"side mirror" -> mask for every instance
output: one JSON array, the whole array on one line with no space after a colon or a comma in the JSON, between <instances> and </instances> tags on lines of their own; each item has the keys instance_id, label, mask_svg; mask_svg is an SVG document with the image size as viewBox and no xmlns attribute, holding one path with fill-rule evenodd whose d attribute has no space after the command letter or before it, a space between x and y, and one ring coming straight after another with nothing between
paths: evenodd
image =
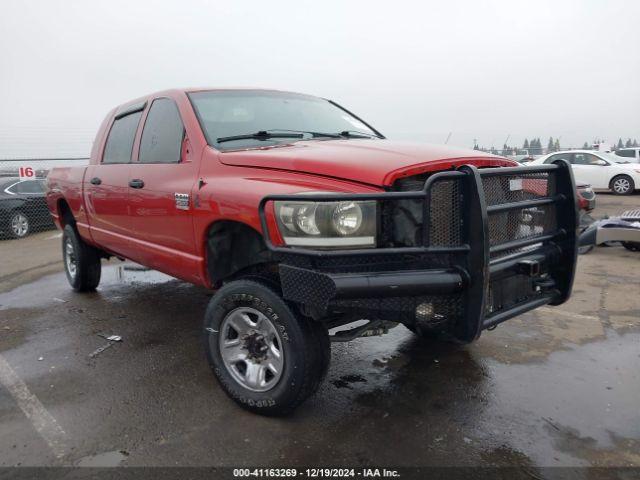
<instances>
[{"instance_id":1,"label":"side mirror","mask_svg":"<svg viewBox=\"0 0 640 480\"><path fill-rule=\"evenodd\" d=\"M597 160L594 164L600 166L606 166L609 164L605 161L600 159L601 160Z\"/></svg>"}]
</instances>

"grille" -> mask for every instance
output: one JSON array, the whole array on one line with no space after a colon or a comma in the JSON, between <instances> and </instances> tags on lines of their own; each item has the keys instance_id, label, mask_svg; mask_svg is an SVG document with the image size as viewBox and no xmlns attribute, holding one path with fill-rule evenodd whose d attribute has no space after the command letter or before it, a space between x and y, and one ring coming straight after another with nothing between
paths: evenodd
<instances>
[{"instance_id":1,"label":"grille","mask_svg":"<svg viewBox=\"0 0 640 480\"><path fill-rule=\"evenodd\" d=\"M557 227L557 213L555 204L549 204L540 206L490 213L488 219L488 225L490 246L496 246L515 240L519 240L549 234L555 231ZM554 196L556 192L555 174L550 173L522 174L484 177L482 181L487 206L493 206ZM492 259L534 249L534 245L527 247L503 251L491 254Z\"/></svg>"},{"instance_id":2,"label":"grille","mask_svg":"<svg viewBox=\"0 0 640 480\"><path fill-rule=\"evenodd\" d=\"M460 182L457 180L443 180L434 184L430 191L430 204L429 213L430 217L429 234L429 245L438 247L457 246L461 244L461 214L460 216L462 198L460 190Z\"/></svg>"},{"instance_id":3,"label":"grille","mask_svg":"<svg viewBox=\"0 0 640 480\"><path fill-rule=\"evenodd\" d=\"M429 224L428 233L430 247L454 247L463 244L463 181L459 179L443 179L435 182L430 188L428 202ZM553 233L557 227L557 211L555 203L533 207L490 213L488 218L489 244L493 247L515 240L525 239ZM556 177L554 172L534 172L482 177L482 186L487 207L552 197L556 194ZM402 200L387 203L384 208L383 228L385 232L386 244L392 246L417 246L422 244L424 206L422 200ZM397 191L417 191L423 188L428 176L422 175L398 180L393 189ZM526 247L493 253L491 257L496 258L538 248L534 245Z\"/></svg>"},{"instance_id":4,"label":"grille","mask_svg":"<svg viewBox=\"0 0 640 480\"><path fill-rule=\"evenodd\" d=\"M433 184L429 192L429 216L430 220L429 231L429 245L439 247L459 246L461 242L461 214L462 200L460 182L456 180L441 180ZM387 243L391 246L415 246L422 245L424 206L423 200L399 200L392 202L387 202L384 208L384 215L383 226ZM397 191L415 191L422 190L427 177L420 176L402 179L396 182L392 190Z\"/></svg>"},{"instance_id":5,"label":"grille","mask_svg":"<svg viewBox=\"0 0 640 480\"><path fill-rule=\"evenodd\" d=\"M540 198L554 195L556 190L555 185L555 176L548 173L534 173L530 174L523 174L485 177L482 182L486 201L488 206L496 205Z\"/></svg>"},{"instance_id":6,"label":"grille","mask_svg":"<svg viewBox=\"0 0 640 480\"><path fill-rule=\"evenodd\" d=\"M521 239L550 233L555 230L556 224L556 209L555 205L551 204L532 208L520 209L498 213L491 214L488 221L490 245L498 245L513 240Z\"/></svg>"}]
</instances>

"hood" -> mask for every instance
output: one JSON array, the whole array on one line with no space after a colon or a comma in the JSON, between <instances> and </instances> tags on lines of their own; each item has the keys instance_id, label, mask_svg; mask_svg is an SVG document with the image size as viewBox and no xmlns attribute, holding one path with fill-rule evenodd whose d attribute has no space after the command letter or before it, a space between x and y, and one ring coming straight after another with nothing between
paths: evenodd
<instances>
[{"instance_id":1,"label":"hood","mask_svg":"<svg viewBox=\"0 0 640 480\"><path fill-rule=\"evenodd\" d=\"M467 163L479 166L516 166L517 162L493 155L474 150L454 148L438 145L401 142L385 140L346 139L344 140L315 140L248 150L225 152L219 154L220 161L227 165L244 166L301 172L344 179L379 186L391 185L397 178L431 171L447 169Z\"/></svg>"}]
</instances>

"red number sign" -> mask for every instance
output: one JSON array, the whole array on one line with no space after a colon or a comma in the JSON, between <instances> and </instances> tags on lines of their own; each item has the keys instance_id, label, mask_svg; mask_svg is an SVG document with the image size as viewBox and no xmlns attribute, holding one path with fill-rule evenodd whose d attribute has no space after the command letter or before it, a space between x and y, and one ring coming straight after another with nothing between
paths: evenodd
<instances>
[{"instance_id":1,"label":"red number sign","mask_svg":"<svg viewBox=\"0 0 640 480\"><path fill-rule=\"evenodd\" d=\"M20 167L19 170L19 174L20 180L26 180L35 178L35 172L33 168L31 167Z\"/></svg>"}]
</instances>

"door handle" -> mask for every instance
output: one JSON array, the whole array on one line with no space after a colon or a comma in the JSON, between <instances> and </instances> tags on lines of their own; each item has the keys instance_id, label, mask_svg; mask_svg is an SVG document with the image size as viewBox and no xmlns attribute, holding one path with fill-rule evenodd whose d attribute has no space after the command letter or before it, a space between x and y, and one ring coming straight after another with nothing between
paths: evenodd
<instances>
[{"instance_id":1,"label":"door handle","mask_svg":"<svg viewBox=\"0 0 640 480\"><path fill-rule=\"evenodd\" d=\"M91 184L96 185L100 185L101 183L101 179L97 177L95 177L90 180L90 182Z\"/></svg>"},{"instance_id":2,"label":"door handle","mask_svg":"<svg viewBox=\"0 0 640 480\"><path fill-rule=\"evenodd\" d=\"M143 180L139 179L132 179L131 181L130 179L129 186L132 188L140 189L144 187L144 183Z\"/></svg>"}]
</instances>

